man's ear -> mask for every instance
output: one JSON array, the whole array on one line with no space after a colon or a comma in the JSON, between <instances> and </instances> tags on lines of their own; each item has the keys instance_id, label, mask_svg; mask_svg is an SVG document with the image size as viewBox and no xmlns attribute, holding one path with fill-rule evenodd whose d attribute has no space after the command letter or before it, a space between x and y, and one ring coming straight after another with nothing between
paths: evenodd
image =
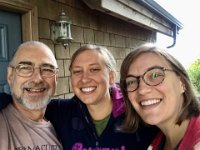
<instances>
[{"instance_id":1,"label":"man's ear","mask_svg":"<svg viewBox=\"0 0 200 150\"><path fill-rule=\"evenodd\" d=\"M7 81L10 86L11 84L11 83L13 76L13 68L9 67L7 69Z\"/></svg>"},{"instance_id":2,"label":"man's ear","mask_svg":"<svg viewBox=\"0 0 200 150\"><path fill-rule=\"evenodd\" d=\"M58 79L59 69L56 73L55 77L56 85L58 83Z\"/></svg>"}]
</instances>

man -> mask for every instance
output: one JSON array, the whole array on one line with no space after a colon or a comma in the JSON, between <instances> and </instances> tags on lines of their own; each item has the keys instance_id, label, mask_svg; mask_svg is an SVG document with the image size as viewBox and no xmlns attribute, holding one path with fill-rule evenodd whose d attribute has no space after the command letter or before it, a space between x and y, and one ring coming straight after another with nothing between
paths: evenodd
<instances>
[{"instance_id":1,"label":"man","mask_svg":"<svg viewBox=\"0 0 200 150\"><path fill-rule=\"evenodd\" d=\"M7 74L7 80L9 84L11 92L13 102L1 111L0 112L0 150L14 150L29 149L34 150L38 149L53 150L61 150L62 148L57 138L53 127L50 122L46 121L44 117L44 113L47 105L49 102L51 97L54 95L57 83L57 79L58 67L56 60L52 52L49 47L44 44L40 42L34 41L30 41L20 45L12 59L8 67Z\"/></svg>"}]
</instances>

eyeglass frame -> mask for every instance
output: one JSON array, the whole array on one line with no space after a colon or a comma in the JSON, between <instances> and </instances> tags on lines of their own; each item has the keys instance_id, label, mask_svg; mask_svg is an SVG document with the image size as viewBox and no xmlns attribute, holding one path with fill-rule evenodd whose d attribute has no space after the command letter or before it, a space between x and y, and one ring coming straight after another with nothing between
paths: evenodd
<instances>
[{"instance_id":1,"label":"eyeglass frame","mask_svg":"<svg viewBox=\"0 0 200 150\"><path fill-rule=\"evenodd\" d=\"M140 78L142 78L143 81L146 85L151 86L156 86L160 84L164 81L165 77L165 71L169 71L176 72L176 71L172 69L168 69L164 67L158 66L155 66L148 68L142 75L138 76L130 75L126 76L126 78L122 80L122 83L125 85L123 86L125 89L125 91L129 92L133 92L137 90L139 87L140 82ZM148 83L146 82L148 81L145 81L144 77L146 73L154 69L161 69L159 70L163 71L163 79L158 84L152 85ZM132 77L136 78L137 82L137 87L135 89L130 91L127 89L127 85L126 80L128 77Z\"/></svg>"},{"instance_id":2,"label":"eyeglass frame","mask_svg":"<svg viewBox=\"0 0 200 150\"><path fill-rule=\"evenodd\" d=\"M36 65L34 64L29 62L21 63L23 62L19 63L15 66L11 64L9 64L9 68L10 66L13 70L14 68L14 70L18 76L23 77L31 77L35 71L35 69L39 69L40 71L40 75L45 78L50 78L54 76L58 73L59 69L59 68L54 66L50 64L44 64L38 67L33 67ZM25 75L25 76L20 74L18 70L17 72L17 70L20 65L28 65L32 67L32 73L31 71L30 75ZM44 76L42 73L42 67L46 67L43 65L47 65L52 67L52 70L54 70L54 74L53 74L50 76Z\"/></svg>"}]
</instances>

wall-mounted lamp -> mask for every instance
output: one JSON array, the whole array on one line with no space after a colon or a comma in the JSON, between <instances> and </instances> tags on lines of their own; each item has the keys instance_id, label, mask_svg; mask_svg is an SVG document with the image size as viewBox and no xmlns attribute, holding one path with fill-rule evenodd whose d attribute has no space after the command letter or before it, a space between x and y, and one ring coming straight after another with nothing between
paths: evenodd
<instances>
[{"instance_id":1,"label":"wall-mounted lamp","mask_svg":"<svg viewBox=\"0 0 200 150\"><path fill-rule=\"evenodd\" d=\"M61 11L59 16L53 24L52 22L51 29L51 38L54 42L56 44L62 44L66 47L71 40L73 39L71 35L71 21L64 11Z\"/></svg>"}]
</instances>

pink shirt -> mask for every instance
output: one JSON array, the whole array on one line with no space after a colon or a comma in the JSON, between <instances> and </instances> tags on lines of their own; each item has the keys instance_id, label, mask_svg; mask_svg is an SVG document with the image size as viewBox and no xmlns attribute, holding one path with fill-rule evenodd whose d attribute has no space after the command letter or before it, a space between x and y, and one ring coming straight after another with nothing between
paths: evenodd
<instances>
[{"instance_id":1,"label":"pink shirt","mask_svg":"<svg viewBox=\"0 0 200 150\"><path fill-rule=\"evenodd\" d=\"M178 147L178 150L192 150L197 143L200 142L200 116L196 117L191 118L187 129L185 134L183 138ZM156 137L148 148L148 150L159 150L159 147L161 143L164 139L165 137L163 133L161 131Z\"/></svg>"}]
</instances>

